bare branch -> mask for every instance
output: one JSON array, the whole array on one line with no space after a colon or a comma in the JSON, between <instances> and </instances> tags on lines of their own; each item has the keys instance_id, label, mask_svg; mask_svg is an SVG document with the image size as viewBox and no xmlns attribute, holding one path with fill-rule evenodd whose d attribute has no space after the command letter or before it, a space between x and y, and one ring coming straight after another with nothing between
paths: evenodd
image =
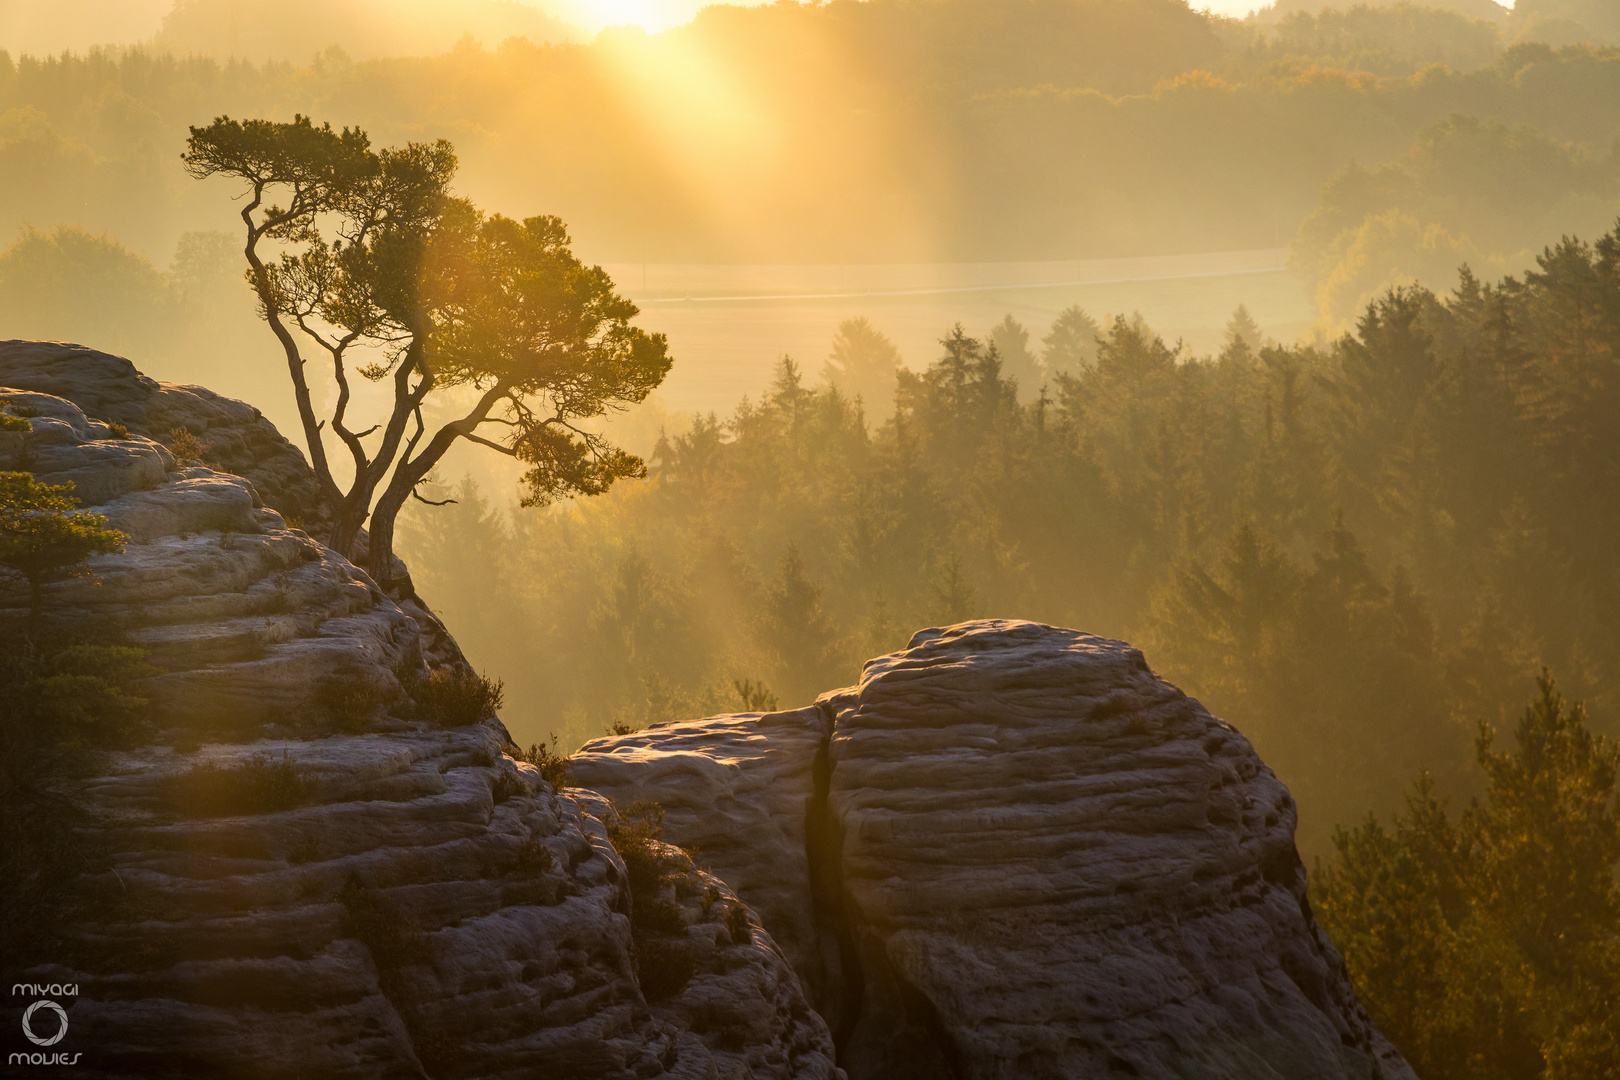
<instances>
[{"instance_id":1,"label":"bare branch","mask_svg":"<svg viewBox=\"0 0 1620 1080\"><path fill-rule=\"evenodd\" d=\"M517 451L502 444L477 435L474 433L468 432L462 434L462 437L470 441L490 448L509 456L517 457Z\"/></svg>"},{"instance_id":2,"label":"bare branch","mask_svg":"<svg viewBox=\"0 0 1620 1080\"><path fill-rule=\"evenodd\" d=\"M458 500L451 498L439 501L431 500L423 497L413 488L411 492L411 497L417 501L430 506L441 506L454 504L458 504Z\"/></svg>"}]
</instances>

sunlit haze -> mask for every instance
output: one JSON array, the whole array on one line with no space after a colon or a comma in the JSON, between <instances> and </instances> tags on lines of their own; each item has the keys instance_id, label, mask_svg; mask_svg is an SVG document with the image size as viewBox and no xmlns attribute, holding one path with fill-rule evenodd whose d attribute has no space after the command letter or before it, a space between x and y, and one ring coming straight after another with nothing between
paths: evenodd
<instances>
[{"instance_id":1,"label":"sunlit haze","mask_svg":"<svg viewBox=\"0 0 1620 1080\"><path fill-rule=\"evenodd\" d=\"M0 0L0 968L8 1064L95 1078L727 1080L1090 1080L1620 1080L1620 0L1061 0Z\"/></svg>"}]
</instances>

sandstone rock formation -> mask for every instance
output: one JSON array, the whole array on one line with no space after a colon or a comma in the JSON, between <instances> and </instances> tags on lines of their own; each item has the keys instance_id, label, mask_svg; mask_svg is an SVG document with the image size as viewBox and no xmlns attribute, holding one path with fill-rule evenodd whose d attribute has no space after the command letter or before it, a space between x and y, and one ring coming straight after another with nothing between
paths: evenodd
<instances>
[{"instance_id":1,"label":"sandstone rock formation","mask_svg":"<svg viewBox=\"0 0 1620 1080\"><path fill-rule=\"evenodd\" d=\"M303 455L257 408L200 386L158 382L140 373L129 360L71 343L0 340L0 385L58 397L75 403L88 416L122 425L129 432L166 445L177 443L177 437L190 439L198 459L184 464L203 464L246 480L264 505L277 510L287 522L318 539L326 537L332 520L321 499L318 484ZM459 648L434 615L412 592L407 568L396 557L394 600L418 624L424 654L433 663L455 663L463 660ZM366 537L363 530L355 558L364 563Z\"/></svg>"},{"instance_id":2,"label":"sandstone rock formation","mask_svg":"<svg viewBox=\"0 0 1620 1080\"><path fill-rule=\"evenodd\" d=\"M515 761L501 721L431 714L415 702L433 671L451 672L460 658L448 638L425 648L431 625L381 592L366 575L265 505L261 483L288 509L312 489L295 451L249 407L190 388L151 383L123 360L67 346L0 343L0 399L32 432L0 432L0 469L27 469L47 483L73 482L82 501L131 537L125 551L92 559L92 576L56 582L46 589L49 620L114 628L164 670L142 685L154 704L154 726L125 748L87 753L47 784L90 822L75 836L100 862L72 886L77 913L64 951L23 972L29 982L78 984L61 1050L79 1054L73 1075L814 1078L836 1077L829 1033L769 935L724 883L682 863L669 876L659 929L636 927L626 869L603 824L612 809L587 793L557 793L532 765ZM153 438L177 427L192 431L222 469L180 465ZM19 622L28 598L13 582L0 583L0 620Z\"/></svg>"},{"instance_id":3,"label":"sandstone rock formation","mask_svg":"<svg viewBox=\"0 0 1620 1080\"><path fill-rule=\"evenodd\" d=\"M1036 624L988 621L920 632L906 651L868 662L859 685L795 711L708 718L595 741L573 759L574 788L559 792L515 751L497 716L435 713L423 688L466 669L456 644L414 597L392 598L318 540L323 525L313 481L298 452L250 407L198 389L151 382L123 360L74 346L0 341L0 401L32 431L0 433L0 466L75 485L81 499L131 536L126 551L93 559L93 575L48 587L49 619L113 628L163 671L144 682L156 719L130 746L87 754L47 783L89 823L76 834L99 861L77 881L69 948L26 972L32 982L78 984L64 1044L81 1055L74 1075L817 1078L865 1080L1127 1076L1208 1080L1409 1080L1413 1075L1356 1005L1340 960L1312 919L1293 839L1294 803L1240 734L1162 680L1125 644ZM663 805L663 836L697 855L632 835L636 800ZM0 620L20 620L26 596L0 582ZM201 461L179 462L164 439Z\"/></svg>"},{"instance_id":4,"label":"sandstone rock formation","mask_svg":"<svg viewBox=\"0 0 1620 1080\"><path fill-rule=\"evenodd\" d=\"M1355 1001L1340 958L1311 916L1294 841L1295 804L1242 735L1151 672L1140 652L1122 643L1031 623L986 621L920 632L906 651L868 662L858 687L824 696L814 709L782 714L725 716L594 741L573 758L575 779L614 798L659 800L671 840L699 845L702 859L762 915L831 1024L851 1079L1114 1077L1310 1080L1413 1077Z\"/></svg>"}]
</instances>

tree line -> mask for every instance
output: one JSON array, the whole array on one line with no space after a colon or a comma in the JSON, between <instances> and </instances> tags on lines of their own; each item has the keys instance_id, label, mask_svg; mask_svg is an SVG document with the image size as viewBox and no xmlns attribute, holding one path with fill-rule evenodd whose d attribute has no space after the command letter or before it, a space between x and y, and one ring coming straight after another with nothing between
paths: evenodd
<instances>
[{"instance_id":1,"label":"tree line","mask_svg":"<svg viewBox=\"0 0 1620 1080\"><path fill-rule=\"evenodd\" d=\"M1608 551L1619 513L1620 233L1592 244L1569 238L1544 252L1533 271L1486 284L1465 270L1453 292L1393 289L1366 308L1354 332L1322 345L1269 345L1244 312L1219 356L1186 357L1137 319L1113 317L1080 349L1089 315L1071 310L1039 341L1008 319L989 341L953 329L926 370L907 371L871 324L846 324L820 381L784 357L771 390L725 417L705 416L657 444L648 482L544 514L509 514L466 481L458 505L407 516L403 543L424 595L435 598L475 657L503 673L525 720L581 739L610 726L737 708L734 682L760 681L787 706L854 680L863 659L902 646L915 628L986 615L1040 619L1138 642L1167 676L1239 725L1301 799L1306 846L1322 851L1333 823L1398 806L1407 778L1427 768L1447 790L1468 791L1474 720L1503 721L1546 663L1606 731L1613 725L1620 580ZM1007 375L1008 357L1020 349L1033 391Z\"/></svg>"}]
</instances>

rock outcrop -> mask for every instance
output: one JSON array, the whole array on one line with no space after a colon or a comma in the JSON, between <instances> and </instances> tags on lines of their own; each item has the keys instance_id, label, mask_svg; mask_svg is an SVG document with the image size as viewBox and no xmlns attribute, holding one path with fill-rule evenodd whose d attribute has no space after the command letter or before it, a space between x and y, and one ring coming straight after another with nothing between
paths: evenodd
<instances>
[{"instance_id":1,"label":"rock outcrop","mask_svg":"<svg viewBox=\"0 0 1620 1080\"><path fill-rule=\"evenodd\" d=\"M200 386L159 382L139 372L129 360L72 343L0 340L0 386L53 396L73 402L87 415L168 447L185 438L198 464L245 479L262 504L279 512L286 522L320 540L328 537L332 521L313 472L302 453L257 408ZM457 663L464 660L453 638L413 591L406 565L395 557L393 598L404 613L417 622L422 650L431 663ZM362 529L355 558L364 564L367 535Z\"/></svg>"},{"instance_id":2,"label":"rock outcrop","mask_svg":"<svg viewBox=\"0 0 1620 1080\"><path fill-rule=\"evenodd\" d=\"M0 401L33 430L0 432L0 469L28 469L46 483L72 482L82 502L130 536L124 552L94 557L90 575L47 586L47 619L113 629L163 670L140 685L153 704L153 727L124 748L84 753L46 784L86 822L74 836L97 860L72 886L76 915L60 954L36 960L19 981L77 985L67 1036L51 1052L73 1051L77 1076L792 1078L835 1078L830 1034L769 934L723 882L683 863L670 876L657 934L637 929L625 862L610 841L600 798L554 790L535 767L507 756L511 740L493 712L467 717L418 705L423 686L456 685L454 656L425 646L427 628L360 571L265 504L259 482L294 500L306 488L276 431L241 403L144 379L125 361L71 347L0 344ZM178 427L195 432L225 470L185 466L153 438ZM28 597L10 581L0 584L0 621L21 622Z\"/></svg>"},{"instance_id":3,"label":"rock outcrop","mask_svg":"<svg viewBox=\"0 0 1620 1080\"><path fill-rule=\"evenodd\" d=\"M657 800L666 808L666 833L675 843L697 843L713 872L733 884L779 938L833 1029L851 1079L1128 1077L1311 1080L1413 1077L1355 1000L1342 962L1311 916L1294 838L1294 801L1241 735L1151 671L1139 651L1119 642L1031 623L986 621L920 632L906 651L868 662L858 687L824 696L814 709L782 714L725 716L594 741L573 758L575 779L617 799Z\"/></svg>"},{"instance_id":4,"label":"rock outcrop","mask_svg":"<svg viewBox=\"0 0 1620 1080\"><path fill-rule=\"evenodd\" d=\"M73 885L75 914L60 955L35 960L22 981L78 985L63 1049L80 1054L72 1075L409 1076L833 1080L906 1080L1128 1076L1191 1080L1413 1080L1356 1002L1341 961L1312 918L1294 842L1294 802L1240 734L1159 678L1129 645L1047 626L991 620L920 632L905 651L868 662L859 684L794 711L707 718L594 741L573 758L574 789L558 790L516 751L493 711L448 707L474 690L455 642L411 596L385 596L366 574L320 543L318 493L299 453L250 407L195 388L151 382L123 360L74 346L0 341L0 402L32 430L0 432L0 469L25 469L76 494L131 538L124 551L92 559L90 575L47 587L48 620L103 628L147 651L154 722L124 748L84 752L45 784L82 822L75 836L95 858ZM21 621L27 595L0 581L0 620ZM637 823L635 802L660 803L664 844Z\"/></svg>"}]
</instances>

